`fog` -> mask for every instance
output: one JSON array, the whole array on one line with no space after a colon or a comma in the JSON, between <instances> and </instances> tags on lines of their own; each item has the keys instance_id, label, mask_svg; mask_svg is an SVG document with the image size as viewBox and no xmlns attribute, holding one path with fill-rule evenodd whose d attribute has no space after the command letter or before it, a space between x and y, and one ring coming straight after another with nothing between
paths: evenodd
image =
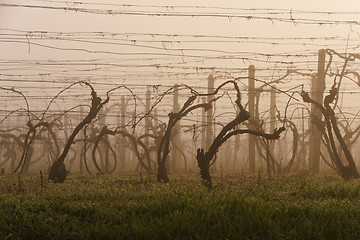
<instances>
[{"instance_id":1,"label":"fog","mask_svg":"<svg viewBox=\"0 0 360 240\"><path fill-rule=\"evenodd\" d=\"M118 1L91 1L77 2L42 0L3 0L0 4L0 81L2 105L0 117L3 132L16 134L22 143L27 130L26 124L30 118L33 124L41 120L54 121L58 126L59 149L63 148L69 136L91 106L91 90L82 83L60 92L75 82L83 81L92 85L99 96L105 101L108 90L123 86L110 93L110 100L89 126L89 136L93 126L97 135L104 125L113 130L120 126L138 137L146 133L145 117L151 116L154 125L168 122L168 113L174 111L172 90L165 94L167 90L176 84L180 85L177 111L181 108L191 94L190 87L201 94L208 93L208 75L215 77L215 88L228 80L237 80L241 93L241 102L248 110L248 69L251 64L255 67L255 87L263 87L259 100L258 118L265 132L273 131L271 123L275 120L277 129L284 124L270 116L270 89L276 88L276 105L282 119L285 115L296 124L305 150L297 160L297 169L308 169L308 150L306 132L309 128L310 105L303 102L300 93L302 89L312 93L311 81L318 71L318 50L329 49L342 54L359 52L360 25L359 18L360 3L354 0L336 1L224 1L213 3L206 1ZM174 143L170 151L177 152L170 160L178 159L179 163L172 166L173 171L198 171L195 157L197 148L204 147L201 137L208 122L203 122L202 110L197 110L180 120L178 147ZM358 126L359 81L355 74L343 79L339 92L337 118L354 131ZM218 151L216 169L239 172L248 169L248 135L241 135L240 139L231 139ZM232 86L226 86L217 96L222 96L215 104L213 119L212 139L235 115L238 110L234 103L237 95ZM124 150L120 139L110 135L109 139L118 156L116 171L125 172L139 171L140 167L134 151ZM273 151L279 163L288 163L292 153L293 137L289 127L275 144ZM47 169L59 154L53 151L45 152L43 140L34 141L35 152L32 159L41 159L29 169ZM73 151L69 153L66 165L72 164L73 172L84 171L81 154L85 132L80 132L76 138ZM335 55L326 78L325 96L333 84L334 76L342 71L344 60ZM6 171L13 170L19 162L22 150L20 143L12 160L0 162ZM359 65L357 58L346 66L346 72L357 73ZM121 115L121 97L126 98L126 115ZM257 168L266 169L266 163L257 156ZM150 109L146 107L146 90L151 92ZM357 141L352 146L352 153L358 162ZM106 148L97 157L103 159L110 154ZM266 85L279 78L284 78L271 87ZM156 161L156 154L152 153L152 166ZM321 162L322 169L329 169L325 162ZM110 153L111 165L115 160ZM2 148L3 154L11 150ZM90 160L92 145L88 151ZM204 101L199 97L195 103ZM55 148L52 142L48 147ZM93 172L96 166L90 165Z\"/></svg>"}]
</instances>

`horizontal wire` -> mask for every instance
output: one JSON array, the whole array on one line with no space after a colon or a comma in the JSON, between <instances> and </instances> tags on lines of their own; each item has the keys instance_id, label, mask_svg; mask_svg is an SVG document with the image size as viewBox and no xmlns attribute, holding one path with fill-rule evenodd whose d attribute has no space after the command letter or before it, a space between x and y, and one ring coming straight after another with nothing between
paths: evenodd
<instances>
[{"instance_id":1,"label":"horizontal wire","mask_svg":"<svg viewBox=\"0 0 360 240\"><path fill-rule=\"evenodd\" d=\"M173 8L169 8L165 11L131 10L101 9L74 7L68 7L68 5L60 6L37 5L23 4L16 4L0 3L0 7L10 7L54 10L59 10L67 12L99 14L104 15L117 15L140 16L165 17L201 17L224 18L228 19L239 18L247 20L265 20L273 22L275 21L295 24L318 25L334 25L343 24L360 25L360 21L356 20L330 20L328 19L324 20L320 19L293 17L293 10L288 11L288 17L273 17L273 15L284 14L287 12L279 13L281 12L272 12L268 10L259 13L250 11L255 9L248 9L247 12L238 14L238 13L198 12L182 12L168 11ZM336 13L324 12L325 13L334 15ZM321 12L312 12L314 13L321 14ZM269 16L264 16L264 14L269 14Z\"/></svg>"}]
</instances>

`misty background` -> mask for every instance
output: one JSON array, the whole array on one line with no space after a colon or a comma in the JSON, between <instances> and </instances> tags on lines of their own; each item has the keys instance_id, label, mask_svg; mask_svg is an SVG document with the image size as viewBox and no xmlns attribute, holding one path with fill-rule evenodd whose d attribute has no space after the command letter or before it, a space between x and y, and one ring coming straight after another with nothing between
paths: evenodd
<instances>
[{"instance_id":1,"label":"misty background","mask_svg":"<svg viewBox=\"0 0 360 240\"><path fill-rule=\"evenodd\" d=\"M243 104L247 103L248 79L248 65L254 65L256 78L266 83L281 78L290 71L294 71L278 85L276 106L282 115L290 97L283 92L294 95L287 113L302 131L308 128L309 114L299 109L304 105L299 94L302 88L310 92L311 77L317 70L319 49L331 49L343 53L357 53L360 46L360 4L356 0L334 1L223 1L219 2L199 1L99 1L1 0L0 5L0 87L18 89L26 96L31 111L40 117L54 96L73 82L88 81L103 99L108 90L120 85L127 85L139 99L137 106L137 118L145 116L145 94L148 89L153 93L152 104L158 99L159 94L176 84L185 84L203 93L207 93L207 79L211 73L215 78L215 87L230 79L239 78ZM339 101L342 112L342 118L350 121L354 129L359 123L359 88L355 78L343 82ZM65 92L52 104L47 114L58 114L80 104L88 105L91 97L87 88L77 86ZM189 154L195 154L201 132L191 132L193 124L203 124L200 111L182 120L181 139ZM114 106L104 121L112 129L120 124L118 105L124 95L128 100L127 115L133 114L135 106L128 91L121 89L112 94L109 107ZM0 94L2 105L0 114L2 119L10 113L25 106L24 99L17 94L3 90ZM215 122L223 123L235 115L233 103L235 93L229 90L229 97L224 97L216 103ZM260 95L260 117L268 131L270 124L269 110L270 95L268 88ZM157 107L160 121L166 122L168 113L173 110L173 96L166 96ZM8 118L1 123L7 129L26 125L26 114ZM279 157L286 161L291 149L285 149L291 142L291 136L286 134L279 142ZM189 90L180 87L179 104L183 104L189 95ZM341 71L342 59L335 59L330 70L334 73ZM227 161L233 153L231 144L218 158ZM72 111L71 124L75 125L82 113L79 108ZM236 165L239 169L246 167L246 153ZM358 71L359 63L349 64L349 71ZM327 77L325 94L332 84L332 77ZM241 136L241 140L247 144L247 136ZM230 170L235 164L235 160L231 160ZM264 84L257 80L256 87ZM138 134L144 130L138 127ZM356 147L354 154L358 156ZM127 123L132 121L129 116Z\"/></svg>"}]
</instances>

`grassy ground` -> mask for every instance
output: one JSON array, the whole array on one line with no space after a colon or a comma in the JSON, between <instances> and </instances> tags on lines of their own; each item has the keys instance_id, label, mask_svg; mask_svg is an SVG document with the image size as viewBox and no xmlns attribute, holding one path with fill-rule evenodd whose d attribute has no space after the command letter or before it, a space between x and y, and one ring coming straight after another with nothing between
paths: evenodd
<instances>
[{"instance_id":1,"label":"grassy ground","mask_svg":"<svg viewBox=\"0 0 360 240\"><path fill-rule=\"evenodd\" d=\"M153 177L146 177L141 180L137 177L102 177L69 177L64 184L41 183L40 176L24 177L20 179L16 176L4 177L0 178L0 239L360 239L360 181L345 182L336 176L311 177L307 176L294 176L267 178L236 176L214 178L214 189L209 192L202 185L197 176L172 176L170 184L158 184Z\"/></svg>"}]
</instances>

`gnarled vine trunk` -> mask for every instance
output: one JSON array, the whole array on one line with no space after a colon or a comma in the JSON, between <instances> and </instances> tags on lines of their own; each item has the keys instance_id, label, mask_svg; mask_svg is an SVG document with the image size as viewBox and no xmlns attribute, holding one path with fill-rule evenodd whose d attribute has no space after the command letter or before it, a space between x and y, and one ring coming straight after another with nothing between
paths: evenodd
<instances>
[{"instance_id":1,"label":"gnarled vine trunk","mask_svg":"<svg viewBox=\"0 0 360 240\"><path fill-rule=\"evenodd\" d=\"M64 149L62 153L59 157L53 164L50 169L49 175L48 179L56 183L63 183L68 175L68 171L66 169L64 162L68 152L69 152L70 148L73 143L76 136L83 127L91 122L96 116L100 110L103 106L105 104L109 101L109 97L102 102L100 97L97 96L97 94L93 88L89 83L84 83L91 88L92 92L91 91L92 99L92 104L89 112L85 118L76 126L65 145Z\"/></svg>"}]
</instances>

